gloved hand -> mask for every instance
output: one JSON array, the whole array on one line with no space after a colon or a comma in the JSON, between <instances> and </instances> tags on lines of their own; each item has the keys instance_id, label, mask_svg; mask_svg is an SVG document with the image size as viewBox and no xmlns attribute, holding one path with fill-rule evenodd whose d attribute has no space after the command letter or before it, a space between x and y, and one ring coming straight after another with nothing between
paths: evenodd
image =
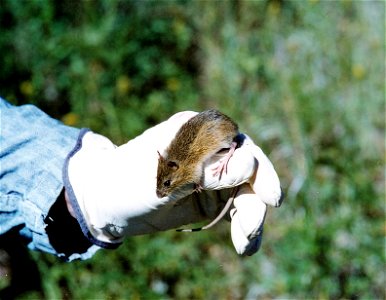
<instances>
[{"instance_id":1,"label":"gloved hand","mask_svg":"<svg viewBox=\"0 0 386 300\"><path fill-rule=\"evenodd\" d=\"M206 165L202 193L158 198L156 194L156 176L158 161L158 151L163 152L184 122L197 113L194 112L181 112L158 125L147 130L141 135L118 148L103 136L90 132L85 132L80 144L70 156L64 174L65 187L72 207L78 220L86 226L94 238L100 241L110 243L119 243L127 236L151 233L179 227L183 225L215 218L230 196L233 187L241 185L240 189L235 198L234 207L231 211L231 228L232 240L237 252L242 255L251 255L257 251L260 245L267 204L277 206L281 205L282 197L279 180L273 166L261 150L247 136L242 146L236 150L229 162L227 173L214 177L212 170L222 155L214 156Z\"/></svg>"}]
</instances>

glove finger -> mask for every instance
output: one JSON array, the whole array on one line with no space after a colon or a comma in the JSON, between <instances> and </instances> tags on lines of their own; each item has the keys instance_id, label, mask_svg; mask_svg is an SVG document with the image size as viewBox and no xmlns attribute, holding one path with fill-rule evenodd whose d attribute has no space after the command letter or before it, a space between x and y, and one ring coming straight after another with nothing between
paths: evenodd
<instances>
[{"instance_id":1,"label":"glove finger","mask_svg":"<svg viewBox=\"0 0 386 300\"><path fill-rule=\"evenodd\" d=\"M234 205L239 219L239 225L241 229L245 236L249 238L253 238L258 235L262 227L265 220L266 212L266 204L260 200L258 196L254 194L249 185L245 185L241 186L240 190L234 201Z\"/></svg>"},{"instance_id":2,"label":"glove finger","mask_svg":"<svg viewBox=\"0 0 386 300\"><path fill-rule=\"evenodd\" d=\"M256 193L263 202L269 205L277 207L280 206L284 198L280 185L280 182L277 174L271 162L261 149L246 135L245 136L246 138L244 142L243 147L249 150L252 155L257 159L258 163L257 171L250 181L252 186L253 191Z\"/></svg>"},{"instance_id":3,"label":"glove finger","mask_svg":"<svg viewBox=\"0 0 386 300\"><path fill-rule=\"evenodd\" d=\"M245 255L250 256L257 252L259 249L261 245L262 239L262 235L263 231L261 231L259 235L252 239L251 240L246 237L243 233L240 226L238 226L236 222L234 224L232 221L231 228L231 235L232 241L236 251L239 255Z\"/></svg>"},{"instance_id":4,"label":"glove finger","mask_svg":"<svg viewBox=\"0 0 386 300\"><path fill-rule=\"evenodd\" d=\"M232 240L236 250L239 254L246 255L250 255L256 252L260 246L266 212L266 204L261 201L258 196L254 193L249 185L246 184L241 187L239 192L235 199L234 203L235 209L231 212L232 216L231 230Z\"/></svg>"}]
</instances>

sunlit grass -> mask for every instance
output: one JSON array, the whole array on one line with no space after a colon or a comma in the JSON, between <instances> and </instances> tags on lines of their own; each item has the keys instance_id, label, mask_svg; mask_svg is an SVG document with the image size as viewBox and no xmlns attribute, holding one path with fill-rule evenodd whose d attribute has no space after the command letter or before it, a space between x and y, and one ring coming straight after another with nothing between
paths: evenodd
<instances>
[{"instance_id":1,"label":"sunlit grass","mask_svg":"<svg viewBox=\"0 0 386 300\"><path fill-rule=\"evenodd\" d=\"M382 298L384 294L384 276L385 122L385 56L384 3L379 1L256 1L218 2L206 1L152 3L101 1L98 9L85 3L77 13L63 12L60 21L50 16L53 5L48 2L28 2L23 5L8 1L7 8L19 22L0 38L1 50L8 42L15 47L15 53L5 52L5 57L20 57L16 68L5 59L2 77L5 95L15 102L33 101L43 108L50 109L68 125L86 126L109 137L116 143L122 143L177 111L217 107L237 120L242 130L251 136L270 157L278 173L287 197L281 208L268 210L262 249L254 257L238 258L231 246L228 223L209 232L183 236L173 232L130 238L117 252L101 251L91 261L57 265L56 260L45 255L33 254L43 273L45 295L49 298L61 298L65 292L68 298L192 298L197 299L324 298ZM13 86L8 79L15 74L21 77ZM13 32L22 40L10 42ZM25 41L34 46L35 51L30 53ZM28 36L23 33L27 26L33 32ZM71 29L65 30L64 21L71 23ZM28 22L22 22L24 13L28 16Z\"/></svg>"}]
</instances>

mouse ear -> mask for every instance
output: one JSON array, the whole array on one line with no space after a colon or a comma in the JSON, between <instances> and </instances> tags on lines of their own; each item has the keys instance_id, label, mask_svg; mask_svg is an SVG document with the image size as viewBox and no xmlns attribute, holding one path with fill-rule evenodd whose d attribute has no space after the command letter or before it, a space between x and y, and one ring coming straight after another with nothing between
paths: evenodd
<instances>
[{"instance_id":1,"label":"mouse ear","mask_svg":"<svg viewBox=\"0 0 386 300\"><path fill-rule=\"evenodd\" d=\"M164 158L157 149L157 152L159 156L159 160L164 160Z\"/></svg>"},{"instance_id":2,"label":"mouse ear","mask_svg":"<svg viewBox=\"0 0 386 300\"><path fill-rule=\"evenodd\" d=\"M167 165L174 170L177 170L179 167L178 163L174 161L168 161Z\"/></svg>"}]
</instances>

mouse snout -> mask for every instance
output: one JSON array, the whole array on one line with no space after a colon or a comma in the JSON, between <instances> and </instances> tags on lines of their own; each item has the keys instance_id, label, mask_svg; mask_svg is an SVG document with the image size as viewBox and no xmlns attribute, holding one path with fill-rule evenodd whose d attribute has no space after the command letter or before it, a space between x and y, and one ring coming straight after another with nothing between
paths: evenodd
<instances>
[{"instance_id":1,"label":"mouse snout","mask_svg":"<svg viewBox=\"0 0 386 300\"><path fill-rule=\"evenodd\" d=\"M160 198L162 198L166 196L166 193L159 189L156 190L156 195Z\"/></svg>"}]
</instances>

